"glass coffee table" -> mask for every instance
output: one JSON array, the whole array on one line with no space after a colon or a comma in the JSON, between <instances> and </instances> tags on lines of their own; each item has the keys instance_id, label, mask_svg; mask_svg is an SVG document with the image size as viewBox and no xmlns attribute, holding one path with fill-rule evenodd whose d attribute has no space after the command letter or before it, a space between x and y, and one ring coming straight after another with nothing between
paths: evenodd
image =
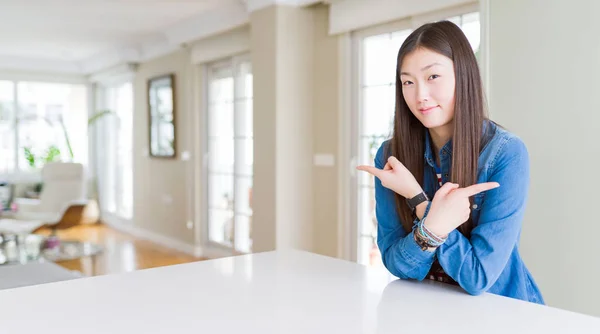
<instances>
[{"instance_id":1,"label":"glass coffee table","mask_svg":"<svg viewBox=\"0 0 600 334\"><path fill-rule=\"evenodd\" d=\"M61 240L53 236L45 236L34 234L0 234L0 265L15 264L23 264L31 262L49 261L54 262L66 261L86 257L94 257L103 251L102 247L94 243L71 240Z\"/></svg>"}]
</instances>

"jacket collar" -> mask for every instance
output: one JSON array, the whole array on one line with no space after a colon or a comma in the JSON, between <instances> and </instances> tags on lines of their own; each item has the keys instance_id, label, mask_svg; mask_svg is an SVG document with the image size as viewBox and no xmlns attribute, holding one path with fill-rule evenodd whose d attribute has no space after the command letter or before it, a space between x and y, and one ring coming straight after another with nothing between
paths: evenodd
<instances>
[{"instance_id":1,"label":"jacket collar","mask_svg":"<svg viewBox=\"0 0 600 334\"><path fill-rule=\"evenodd\" d=\"M424 155L425 159L430 166L435 168L436 164L435 161L435 157L433 153L433 145L432 141L430 137L429 130L425 129L425 151ZM450 139L442 148L439 153L441 157L443 152L447 153L448 156L452 156L452 140Z\"/></svg>"}]
</instances>

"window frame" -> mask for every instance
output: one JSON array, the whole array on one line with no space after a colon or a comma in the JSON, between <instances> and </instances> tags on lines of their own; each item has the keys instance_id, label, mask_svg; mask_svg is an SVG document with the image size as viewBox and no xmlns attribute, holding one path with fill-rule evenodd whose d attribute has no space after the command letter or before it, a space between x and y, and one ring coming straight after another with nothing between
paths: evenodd
<instances>
[{"instance_id":1,"label":"window frame","mask_svg":"<svg viewBox=\"0 0 600 334\"><path fill-rule=\"evenodd\" d=\"M235 201L238 178L242 176L238 174L239 149L237 147L237 142L240 138L237 131L238 127L236 115L238 111L236 107L236 101L245 96L239 92L239 88L237 76L239 75L238 66L246 62L250 67L249 73L252 74L252 65L251 58L249 53L244 53L207 63L203 65L203 77L204 88L203 93L204 101L203 105L205 112L203 118L204 123L202 140L203 140L202 151L203 149L202 174L203 185L202 189L203 197L202 206L204 209L202 215L203 226L202 230L203 238L203 244L210 248L235 255L247 254L252 252L252 247L250 246L248 252L241 251L236 248L235 232L237 223L236 218L240 213L235 210ZM232 244L230 245L211 240L210 235L210 181L211 175L223 175L218 173L214 174L209 170L210 162L210 140L211 126L210 85L213 78L210 70L219 68L230 70L234 79L233 86L234 90L233 94L232 129L232 137L234 150L233 159L233 171L230 173L233 179L233 211ZM254 182L254 174L252 170L252 174L249 176ZM254 145L254 135L249 137ZM252 124L254 119L254 112L252 109ZM252 236L250 233L247 237L252 241ZM254 213L250 213L248 217L252 218ZM254 98L254 92L252 91L252 101Z\"/></svg>"},{"instance_id":2,"label":"window frame","mask_svg":"<svg viewBox=\"0 0 600 334\"><path fill-rule=\"evenodd\" d=\"M28 84L60 85L79 86L85 89L86 108L89 109L91 98L89 86L85 81L73 79L57 80L52 80L34 75L28 75L16 73L11 75L0 77L0 82L8 82L12 84L13 93L12 102L13 108L11 118L9 122L13 130L14 152L14 162L13 166L5 171L0 172L0 174L9 175L13 175L26 173L35 173L36 169L32 170L21 163L19 154L20 148L20 142L19 138L20 134L20 117L21 107L20 109L19 85L23 83ZM91 160L89 147L88 145L85 158L80 161L86 168L90 166ZM91 135L87 129L87 139ZM69 137L70 141L73 142L74 137ZM61 151L62 154L66 154L66 152ZM90 110L85 111L89 113Z\"/></svg>"},{"instance_id":3,"label":"window frame","mask_svg":"<svg viewBox=\"0 0 600 334\"><path fill-rule=\"evenodd\" d=\"M121 222L132 222L134 215L135 191L133 183L133 174L131 181L132 185L131 200L131 211L128 216L122 212L123 208L123 193L118 190L123 188L123 182L122 174L119 173L120 168L119 153L119 146L120 134L117 129L116 137L110 131L112 127L103 122L93 129L95 141L94 149L95 172L101 182L106 172L105 168L112 166L115 176L115 189L110 189L106 183L98 184L99 189L106 192L110 191L114 191L115 203L115 210L110 212L101 200L101 206L102 213L112 217ZM102 110L111 109L110 104L117 101L108 101L108 98L114 98L108 94L110 90L118 91L123 86L129 84L131 91L131 116L132 120L131 137L131 152L130 156L132 169L133 171L134 138L133 127L135 108L134 83L133 78L125 78L120 80L97 84L95 88L95 93L97 110ZM113 144L111 141L111 149L114 143L115 152L108 152L108 149L102 149L99 144L104 141L100 139L105 137L113 138L117 138ZM114 164L106 164L106 166L101 166L98 164L106 159L99 159L105 154L114 154ZM118 111L113 109L117 114L112 117L118 117Z\"/></svg>"}]
</instances>

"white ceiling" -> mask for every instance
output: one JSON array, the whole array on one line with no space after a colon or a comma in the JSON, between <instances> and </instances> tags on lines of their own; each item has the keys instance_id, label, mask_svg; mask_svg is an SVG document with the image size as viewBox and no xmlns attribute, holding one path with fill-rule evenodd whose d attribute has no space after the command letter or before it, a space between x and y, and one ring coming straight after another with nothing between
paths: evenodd
<instances>
[{"instance_id":1,"label":"white ceiling","mask_svg":"<svg viewBox=\"0 0 600 334\"><path fill-rule=\"evenodd\" d=\"M20 71L84 75L92 74L119 64L144 61L173 51L183 44L240 26L249 22L249 12L274 4L297 6L307 6L322 1L316 0L0 0L0 71Z\"/></svg>"},{"instance_id":2,"label":"white ceiling","mask_svg":"<svg viewBox=\"0 0 600 334\"><path fill-rule=\"evenodd\" d=\"M169 42L170 33L181 31L180 25L187 22L187 28L194 29L188 22L226 6L244 7L243 1L238 0L0 0L0 68L12 68L25 67L29 64L37 63L37 69L43 65L65 71L82 72L95 69L84 64L98 62L98 58L113 53L123 53L125 49L129 54L136 53L138 57L141 50L152 48L152 44L164 44ZM102 67L101 63L94 67ZM129 57L136 58L136 54Z\"/></svg>"}]
</instances>

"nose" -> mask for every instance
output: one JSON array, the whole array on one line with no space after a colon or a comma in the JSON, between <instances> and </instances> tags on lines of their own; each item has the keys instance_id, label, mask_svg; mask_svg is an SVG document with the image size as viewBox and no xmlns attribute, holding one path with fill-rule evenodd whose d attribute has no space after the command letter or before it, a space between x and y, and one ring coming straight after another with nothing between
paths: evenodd
<instances>
[{"instance_id":1,"label":"nose","mask_svg":"<svg viewBox=\"0 0 600 334\"><path fill-rule=\"evenodd\" d=\"M429 91L426 85L418 85L417 83L417 99L418 103L422 103L426 102L430 99L429 95Z\"/></svg>"}]
</instances>

